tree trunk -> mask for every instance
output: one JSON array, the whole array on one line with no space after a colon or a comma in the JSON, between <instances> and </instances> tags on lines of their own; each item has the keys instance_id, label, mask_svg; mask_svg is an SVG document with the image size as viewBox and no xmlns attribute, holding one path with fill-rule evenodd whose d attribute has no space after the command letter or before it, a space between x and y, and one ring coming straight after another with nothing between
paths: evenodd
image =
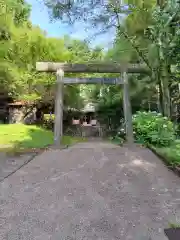
<instances>
[{"instance_id":1,"label":"tree trunk","mask_svg":"<svg viewBox=\"0 0 180 240\"><path fill-rule=\"evenodd\" d=\"M163 115L164 115L163 102L163 96L161 83L160 72L160 67L156 67L158 68L153 69L152 74L152 81L156 83L157 99L157 106L158 112L159 112Z\"/></svg>"},{"instance_id":2,"label":"tree trunk","mask_svg":"<svg viewBox=\"0 0 180 240\"><path fill-rule=\"evenodd\" d=\"M170 99L169 84L169 74L168 65L164 63L162 64L161 75L161 82L163 97L163 108L164 116L168 117L169 119L171 115L171 103Z\"/></svg>"},{"instance_id":3,"label":"tree trunk","mask_svg":"<svg viewBox=\"0 0 180 240\"><path fill-rule=\"evenodd\" d=\"M155 81L157 84L158 99L157 103L159 112L163 115L164 115L164 111L163 100L163 94L161 80L160 75L160 71L159 73L158 68L156 72L156 77Z\"/></svg>"}]
</instances>

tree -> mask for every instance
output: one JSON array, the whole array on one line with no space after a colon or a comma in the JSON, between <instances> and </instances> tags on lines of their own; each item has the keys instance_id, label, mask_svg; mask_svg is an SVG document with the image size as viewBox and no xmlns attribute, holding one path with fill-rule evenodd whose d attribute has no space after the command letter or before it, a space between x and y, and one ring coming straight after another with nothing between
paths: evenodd
<instances>
[{"instance_id":1,"label":"tree","mask_svg":"<svg viewBox=\"0 0 180 240\"><path fill-rule=\"evenodd\" d=\"M111 28L116 28L117 38L124 38L123 41L127 40L131 45L133 52L136 51L137 55L135 57L138 61L145 62L151 71L151 75L152 81L159 85L160 96L163 114L169 117L170 115L170 106L169 79L170 70L169 69L170 63L167 54L170 50L168 43L172 35L172 29L171 24L179 14L178 2L172 0L167 2L163 1L147 0L143 1L141 0L137 1L129 0L127 1L127 6L121 5L119 1L106 1L102 3L102 1L91 2L83 1L75 1L71 3L65 3L62 1L55 2L50 0L45 0L46 5L48 6L54 18L61 18L62 20L71 22L84 20L88 22L88 24L97 29L97 31L102 33L109 30ZM121 17L123 13L125 16ZM168 38L168 41L164 40Z\"/></svg>"},{"instance_id":2,"label":"tree","mask_svg":"<svg viewBox=\"0 0 180 240\"><path fill-rule=\"evenodd\" d=\"M18 0L14 1L10 0L0 0L2 8L0 8L0 63L0 80L1 88L6 89L11 96L15 99L30 101L42 101L45 103L49 103L53 104L55 92L55 86L56 78L54 74L39 74L36 72L35 65L37 61L52 61L69 62L73 61L77 62L83 59L86 60L98 58L102 53L101 49L91 49L86 42L68 38L64 39L47 37L47 34L38 27L31 24L29 20L30 6L26 4L24 0ZM77 108L82 106L82 100L80 94L80 86L64 86L64 97L65 105Z\"/></svg>"},{"instance_id":3,"label":"tree","mask_svg":"<svg viewBox=\"0 0 180 240\"><path fill-rule=\"evenodd\" d=\"M18 70L13 62L8 59L9 52L11 49L11 44L13 35L17 29L18 26L21 26L28 21L28 19L30 12L30 7L25 1L21 0L14 0L16 1L8 0L0 0L0 64L0 85L2 90L4 88L10 90L9 86L11 86L11 88L12 92L15 87L15 86L12 79L17 77L18 75Z\"/></svg>"}]
</instances>

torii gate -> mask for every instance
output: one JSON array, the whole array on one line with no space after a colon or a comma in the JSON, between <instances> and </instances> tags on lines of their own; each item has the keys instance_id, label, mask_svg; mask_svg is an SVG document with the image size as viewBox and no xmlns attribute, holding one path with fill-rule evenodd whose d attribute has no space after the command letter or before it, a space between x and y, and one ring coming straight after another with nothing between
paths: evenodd
<instances>
[{"instance_id":1,"label":"torii gate","mask_svg":"<svg viewBox=\"0 0 180 240\"><path fill-rule=\"evenodd\" d=\"M98 63L76 64L63 63L47 62L36 62L36 70L40 72L56 72L57 78L57 83L55 105L55 114L54 137L54 144L58 147L61 141L63 134L63 84L100 84L98 83L107 84L123 84L123 107L125 120L126 130L126 139L129 144L134 142L133 134L132 119L132 114L129 94L128 85L128 78L127 73L148 73L148 68L141 64L129 64L107 63ZM122 79L118 78L64 78L64 72L77 73L118 73L122 75Z\"/></svg>"}]
</instances>

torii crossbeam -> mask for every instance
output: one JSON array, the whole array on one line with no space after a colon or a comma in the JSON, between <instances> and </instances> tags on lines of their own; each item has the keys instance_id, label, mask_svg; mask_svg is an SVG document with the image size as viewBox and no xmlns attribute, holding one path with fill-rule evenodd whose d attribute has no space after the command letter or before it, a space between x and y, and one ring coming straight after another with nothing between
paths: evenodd
<instances>
[{"instance_id":1,"label":"torii crossbeam","mask_svg":"<svg viewBox=\"0 0 180 240\"><path fill-rule=\"evenodd\" d=\"M41 72L55 72L59 69L61 69L65 72L76 73L119 73L123 71L124 70L124 66L123 64L115 63L92 63L82 64L76 63L74 64L68 63L48 62L37 62L36 65L36 69ZM141 73L148 74L149 72L149 68L147 68L147 66L143 64L126 64L126 72L129 73Z\"/></svg>"}]
</instances>

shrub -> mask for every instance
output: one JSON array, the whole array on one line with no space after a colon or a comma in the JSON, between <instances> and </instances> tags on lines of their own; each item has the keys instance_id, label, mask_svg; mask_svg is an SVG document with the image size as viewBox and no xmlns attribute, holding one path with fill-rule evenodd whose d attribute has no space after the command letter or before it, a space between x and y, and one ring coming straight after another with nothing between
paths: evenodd
<instances>
[{"instance_id":1,"label":"shrub","mask_svg":"<svg viewBox=\"0 0 180 240\"><path fill-rule=\"evenodd\" d=\"M49 130L53 130L54 126L54 120L55 118L53 113L51 117L49 114L44 114L44 117L42 127L48 129Z\"/></svg>"},{"instance_id":2,"label":"shrub","mask_svg":"<svg viewBox=\"0 0 180 240\"><path fill-rule=\"evenodd\" d=\"M135 136L137 140L143 141L143 142L152 144L156 146L162 147L169 146L175 139L175 130L173 124L167 117L163 117L160 113L154 112L142 112L138 111L136 115L133 116L133 124Z\"/></svg>"}]
</instances>

